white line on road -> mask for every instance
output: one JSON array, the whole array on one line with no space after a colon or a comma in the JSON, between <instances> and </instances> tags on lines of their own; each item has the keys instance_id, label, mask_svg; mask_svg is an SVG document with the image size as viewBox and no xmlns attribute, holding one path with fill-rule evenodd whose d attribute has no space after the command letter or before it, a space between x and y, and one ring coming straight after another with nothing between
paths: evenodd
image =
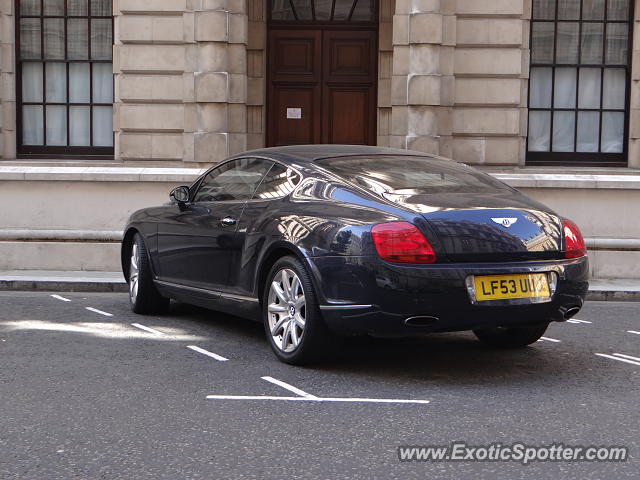
<instances>
[{"instance_id":1,"label":"white line on road","mask_svg":"<svg viewBox=\"0 0 640 480\"><path fill-rule=\"evenodd\" d=\"M49 296L53 297L52 298L60 300L66 302L71 302L71 300L62 296L55 294Z\"/></svg>"},{"instance_id":2,"label":"white line on road","mask_svg":"<svg viewBox=\"0 0 640 480\"><path fill-rule=\"evenodd\" d=\"M559 340L543 336L537 341L547 341L556 343L560 343L561 341Z\"/></svg>"},{"instance_id":3,"label":"white line on road","mask_svg":"<svg viewBox=\"0 0 640 480\"><path fill-rule=\"evenodd\" d=\"M242 396L220 395L208 395L206 399L231 400L265 400L288 401L304 401L321 403L322 402L339 402L362 403L375 403L398 404L428 404L431 402L427 400L391 399L361 398L343 398L337 397L333 398L311 397L289 397L267 396Z\"/></svg>"},{"instance_id":4,"label":"white line on road","mask_svg":"<svg viewBox=\"0 0 640 480\"><path fill-rule=\"evenodd\" d=\"M600 353L595 353L595 355L602 357L619 361L635 365L640 366L640 361L637 362L616 356ZM619 355L621 354L616 354Z\"/></svg>"},{"instance_id":5,"label":"white line on road","mask_svg":"<svg viewBox=\"0 0 640 480\"><path fill-rule=\"evenodd\" d=\"M138 328L157 335L166 335L166 334L162 332L149 327L147 327L138 323L132 323L131 325L136 328Z\"/></svg>"},{"instance_id":6,"label":"white line on road","mask_svg":"<svg viewBox=\"0 0 640 480\"><path fill-rule=\"evenodd\" d=\"M567 320L568 323L579 324L590 324L593 322L583 320L575 319L576 318Z\"/></svg>"},{"instance_id":7,"label":"white line on road","mask_svg":"<svg viewBox=\"0 0 640 480\"><path fill-rule=\"evenodd\" d=\"M616 353L612 354L615 356L626 358L635 361L640 362L640 358L624 354Z\"/></svg>"},{"instance_id":8,"label":"white line on road","mask_svg":"<svg viewBox=\"0 0 640 480\"><path fill-rule=\"evenodd\" d=\"M104 316L111 317L113 316L113 314L91 307L84 307L88 310L99 314Z\"/></svg>"},{"instance_id":9,"label":"white line on road","mask_svg":"<svg viewBox=\"0 0 640 480\"><path fill-rule=\"evenodd\" d=\"M311 399L316 399L319 397L314 396L282 381L281 381L269 376L263 376L262 379L269 382L279 386L291 392L306 398Z\"/></svg>"},{"instance_id":10,"label":"white line on road","mask_svg":"<svg viewBox=\"0 0 640 480\"><path fill-rule=\"evenodd\" d=\"M636 334L640 335L640 331L636 331L630 330L626 332L629 333Z\"/></svg>"},{"instance_id":11,"label":"white line on road","mask_svg":"<svg viewBox=\"0 0 640 480\"><path fill-rule=\"evenodd\" d=\"M222 362L228 361L228 359L222 356L193 345L189 345L191 346L187 346L187 348L215 359Z\"/></svg>"}]
</instances>

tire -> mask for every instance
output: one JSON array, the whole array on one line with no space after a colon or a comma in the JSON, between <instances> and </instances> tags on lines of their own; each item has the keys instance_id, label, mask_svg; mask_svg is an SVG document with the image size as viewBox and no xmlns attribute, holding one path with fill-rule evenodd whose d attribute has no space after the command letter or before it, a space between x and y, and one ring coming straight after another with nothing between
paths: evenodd
<instances>
[{"instance_id":1,"label":"tire","mask_svg":"<svg viewBox=\"0 0 640 480\"><path fill-rule=\"evenodd\" d=\"M286 256L278 260L272 267L263 286L262 316L266 337L276 357L283 362L294 365L302 365L326 359L329 355L332 336L321 317L316 295L309 275L302 263L296 257Z\"/></svg>"},{"instance_id":2,"label":"tire","mask_svg":"<svg viewBox=\"0 0 640 480\"><path fill-rule=\"evenodd\" d=\"M474 333L481 342L489 346L501 348L517 348L524 347L533 343L540 339L544 334L549 324L544 324L522 327L496 327L488 329L483 329L473 330Z\"/></svg>"},{"instance_id":3,"label":"tire","mask_svg":"<svg viewBox=\"0 0 640 480\"><path fill-rule=\"evenodd\" d=\"M130 255L129 270L127 277L127 281L129 288L129 298L132 311L139 314L154 314L161 313L167 310L170 300L162 296L157 290L153 282L153 278L149 260L148 252L142 236L137 232L133 238Z\"/></svg>"}]
</instances>

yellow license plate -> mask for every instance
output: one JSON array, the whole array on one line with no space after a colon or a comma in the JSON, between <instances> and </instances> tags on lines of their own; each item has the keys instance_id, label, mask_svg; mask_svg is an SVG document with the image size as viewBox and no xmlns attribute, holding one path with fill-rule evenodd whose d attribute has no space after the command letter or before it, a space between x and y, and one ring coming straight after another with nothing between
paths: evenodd
<instances>
[{"instance_id":1,"label":"yellow license plate","mask_svg":"<svg viewBox=\"0 0 640 480\"><path fill-rule=\"evenodd\" d=\"M547 275L544 272L539 274L494 275L490 276L475 276L474 279L476 301L500 300L509 299L550 297L550 292Z\"/></svg>"}]
</instances>

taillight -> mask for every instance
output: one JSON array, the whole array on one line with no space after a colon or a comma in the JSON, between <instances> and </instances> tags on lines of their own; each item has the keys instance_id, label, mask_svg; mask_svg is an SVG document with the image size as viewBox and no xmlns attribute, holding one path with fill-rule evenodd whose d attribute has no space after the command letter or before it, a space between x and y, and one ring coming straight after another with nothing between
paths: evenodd
<instances>
[{"instance_id":1,"label":"taillight","mask_svg":"<svg viewBox=\"0 0 640 480\"><path fill-rule=\"evenodd\" d=\"M375 247L379 256L384 260L396 263L422 263L420 264L433 263L436 261L436 255L432 247L419 230L413 224L406 222L392 222L376 225L372 229L372 236Z\"/></svg>"},{"instance_id":2,"label":"taillight","mask_svg":"<svg viewBox=\"0 0 640 480\"><path fill-rule=\"evenodd\" d=\"M575 223L567 219L563 219L563 227L565 243L565 258L577 258L586 255L587 251L583 237L579 229Z\"/></svg>"}]
</instances>

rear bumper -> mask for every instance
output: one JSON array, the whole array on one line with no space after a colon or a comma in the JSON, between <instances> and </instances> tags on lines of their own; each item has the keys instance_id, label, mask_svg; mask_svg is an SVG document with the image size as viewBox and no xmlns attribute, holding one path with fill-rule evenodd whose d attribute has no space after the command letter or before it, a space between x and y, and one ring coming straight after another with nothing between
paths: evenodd
<instances>
[{"instance_id":1,"label":"rear bumper","mask_svg":"<svg viewBox=\"0 0 640 480\"><path fill-rule=\"evenodd\" d=\"M569 308L582 307L588 288L588 258L584 257L578 259L494 264L442 264L411 266L391 264L374 257L316 257L310 259L317 282L323 318L331 330L345 334L369 334L399 336L428 331L437 332L466 330L496 326L514 326L564 320L564 314ZM464 280L471 275L484 275L553 272L558 275L558 286L550 302L514 305L508 301L494 302L490 305L472 303ZM420 322L420 327L405 325L405 319L416 316L434 317Z\"/></svg>"}]
</instances>

